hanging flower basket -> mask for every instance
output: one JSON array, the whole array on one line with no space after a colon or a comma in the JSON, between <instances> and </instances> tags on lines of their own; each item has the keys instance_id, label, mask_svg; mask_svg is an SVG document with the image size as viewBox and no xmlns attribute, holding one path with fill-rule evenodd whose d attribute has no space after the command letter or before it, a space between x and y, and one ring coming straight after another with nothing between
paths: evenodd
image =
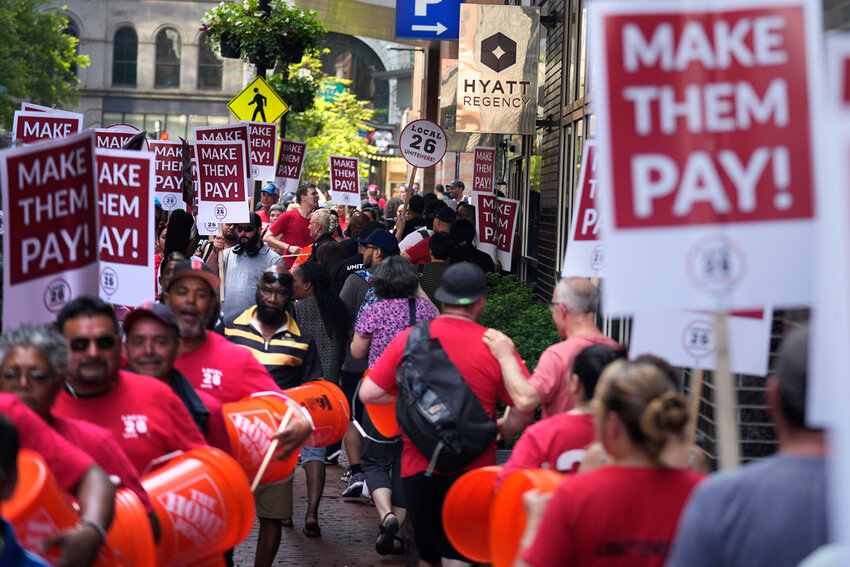
<instances>
[{"instance_id":1,"label":"hanging flower basket","mask_svg":"<svg viewBox=\"0 0 850 567\"><path fill-rule=\"evenodd\" d=\"M221 57L228 58L239 59L241 55L239 50L238 43L229 33L223 33L219 44Z\"/></svg>"},{"instance_id":2,"label":"hanging flower basket","mask_svg":"<svg viewBox=\"0 0 850 567\"><path fill-rule=\"evenodd\" d=\"M318 49L321 39L327 31L321 22L316 19L317 13L309 10L305 11L279 0L271 0L268 13L260 9L258 0L247 0L233 3L223 2L206 13L203 19L204 23L201 29L207 36L208 45L222 53L238 53L244 61L267 67L283 67L299 61L307 49Z\"/></svg>"}]
</instances>

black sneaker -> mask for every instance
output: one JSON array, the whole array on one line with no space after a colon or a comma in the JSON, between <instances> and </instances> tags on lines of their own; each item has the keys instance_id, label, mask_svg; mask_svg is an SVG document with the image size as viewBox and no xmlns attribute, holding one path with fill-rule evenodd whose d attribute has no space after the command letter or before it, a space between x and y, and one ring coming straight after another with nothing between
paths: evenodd
<instances>
[{"instance_id":1,"label":"black sneaker","mask_svg":"<svg viewBox=\"0 0 850 567\"><path fill-rule=\"evenodd\" d=\"M342 493L342 497L357 497L361 495L365 481L365 476L363 472L358 472L351 475L346 488Z\"/></svg>"}]
</instances>

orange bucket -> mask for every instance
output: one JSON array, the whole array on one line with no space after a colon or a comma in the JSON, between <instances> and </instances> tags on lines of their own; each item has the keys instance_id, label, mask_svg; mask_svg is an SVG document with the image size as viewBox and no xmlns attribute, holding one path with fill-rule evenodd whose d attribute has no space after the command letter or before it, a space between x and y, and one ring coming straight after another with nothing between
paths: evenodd
<instances>
[{"instance_id":1,"label":"orange bucket","mask_svg":"<svg viewBox=\"0 0 850 567\"><path fill-rule=\"evenodd\" d=\"M107 533L106 545L111 552L114 565L133 567L156 567L156 547L149 519L142 503L136 494L125 488L116 491L115 504L115 510L113 522Z\"/></svg>"},{"instance_id":2,"label":"orange bucket","mask_svg":"<svg viewBox=\"0 0 850 567\"><path fill-rule=\"evenodd\" d=\"M442 509L442 519L444 531L452 545L462 554L475 562L488 563L490 558L490 547L489 543L490 531L490 511L494 498L494 484L501 466L488 466L469 471L453 483L446 495Z\"/></svg>"},{"instance_id":3,"label":"orange bucket","mask_svg":"<svg viewBox=\"0 0 850 567\"><path fill-rule=\"evenodd\" d=\"M43 542L62 530L75 527L81 518L74 508L70 499L62 489L40 455L26 449L21 449L18 456L18 481L11 498L0 506L0 513L14 526L17 537L23 547L43 557L51 564L55 564L59 558L59 547L50 548L45 555L42 551Z\"/></svg>"},{"instance_id":4,"label":"orange bucket","mask_svg":"<svg viewBox=\"0 0 850 567\"><path fill-rule=\"evenodd\" d=\"M314 447L324 447L341 440L347 430L350 418L350 409L348 401L340 388L331 382L327 381L315 381L282 391L308 410L313 420L316 429L303 445Z\"/></svg>"},{"instance_id":5,"label":"orange bucket","mask_svg":"<svg viewBox=\"0 0 850 567\"><path fill-rule=\"evenodd\" d=\"M237 402L223 404L222 409L225 419L231 449L234 457L251 481L255 477L273 438L288 407L282 397L270 392L247 397ZM280 481L291 475L295 468L299 454L296 450L289 458L283 461L273 458L260 481L264 484Z\"/></svg>"},{"instance_id":6,"label":"orange bucket","mask_svg":"<svg viewBox=\"0 0 850 567\"><path fill-rule=\"evenodd\" d=\"M200 447L176 457L166 465L142 479L142 484L153 502L162 530L162 536L157 548L159 565L166 566L193 564L203 559L207 560L235 546L247 537L252 527L255 512L253 496L248 479L236 461L224 452L212 447Z\"/></svg>"},{"instance_id":7,"label":"orange bucket","mask_svg":"<svg viewBox=\"0 0 850 567\"><path fill-rule=\"evenodd\" d=\"M395 396L392 403L379 405L367 403L363 404L373 425L382 436L389 438L393 438L403 434L397 420L395 405ZM369 376L371 369L367 369L363 376L364 381Z\"/></svg>"},{"instance_id":8,"label":"orange bucket","mask_svg":"<svg viewBox=\"0 0 850 567\"><path fill-rule=\"evenodd\" d=\"M528 490L535 489L544 494L554 491L564 479L564 475L551 470L539 469L523 469L512 472L504 481L495 497L492 508L492 519L490 523L490 559L494 567L508 567L513 566L521 538L525 530L527 519L523 502L523 496Z\"/></svg>"}]
</instances>

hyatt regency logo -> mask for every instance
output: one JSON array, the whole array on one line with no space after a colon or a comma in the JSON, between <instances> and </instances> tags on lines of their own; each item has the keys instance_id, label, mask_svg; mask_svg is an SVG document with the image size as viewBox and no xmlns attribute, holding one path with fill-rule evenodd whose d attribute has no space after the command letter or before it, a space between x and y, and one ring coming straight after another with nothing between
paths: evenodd
<instances>
[{"instance_id":1,"label":"hyatt regency logo","mask_svg":"<svg viewBox=\"0 0 850 567\"><path fill-rule=\"evenodd\" d=\"M510 67L516 63L516 42L508 37L501 33L497 33L481 41L481 63L498 73Z\"/></svg>"}]
</instances>

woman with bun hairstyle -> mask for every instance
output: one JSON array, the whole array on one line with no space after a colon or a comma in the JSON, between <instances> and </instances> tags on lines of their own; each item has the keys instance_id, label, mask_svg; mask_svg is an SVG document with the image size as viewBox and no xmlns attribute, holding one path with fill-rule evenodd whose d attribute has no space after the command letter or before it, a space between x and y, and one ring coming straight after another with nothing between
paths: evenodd
<instances>
[{"instance_id":1,"label":"woman with bun hairstyle","mask_svg":"<svg viewBox=\"0 0 850 567\"><path fill-rule=\"evenodd\" d=\"M602 374L593 401L596 436L612 460L610 465L568 479L558 487L546 505L546 498L533 494L526 497L528 524L515 565L540 567L581 565L608 566L663 566L672 543L678 519L692 490L703 477L689 470L665 467L660 460L661 452L670 437L682 434L688 420L686 401L677 391L659 367L647 361L633 362L620 360L611 364Z\"/></svg>"}]
</instances>

